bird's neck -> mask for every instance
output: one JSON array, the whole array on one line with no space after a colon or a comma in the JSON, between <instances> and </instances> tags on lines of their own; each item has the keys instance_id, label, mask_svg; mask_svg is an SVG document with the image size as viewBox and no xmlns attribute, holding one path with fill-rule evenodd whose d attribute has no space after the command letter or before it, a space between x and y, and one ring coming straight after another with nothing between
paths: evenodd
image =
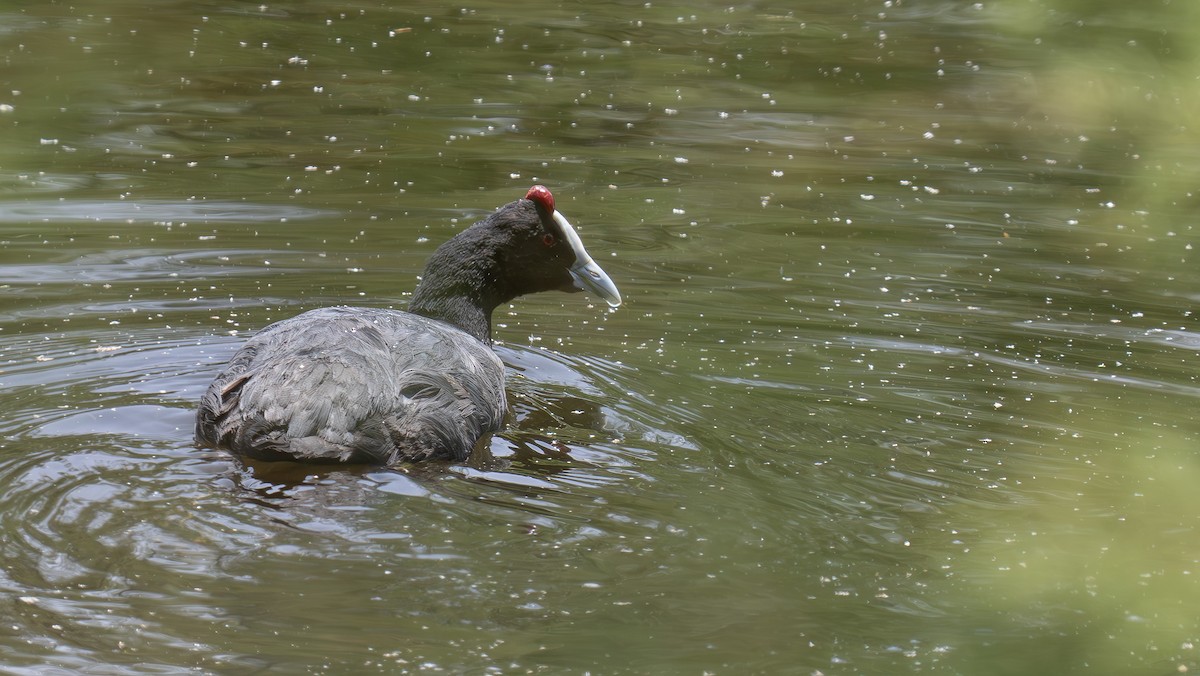
<instances>
[{"instance_id":1,"label":"bird's neck","mask_svg":"<svg viewBox=\"0 0 1200 676\"><path fill-rule=\"evenodd\" d=\"M457 327L486 343L491 342L491 315L496 306L510 299L497 286L499 275L498 265L485 233L469 228L439 247L430 258L408 308L410 312L449 323Z\"/></svg>"},{"instance_id":2,"label":"bird's neck","mask_svg":"<svg viewBox=\"0 0 1200 676\"><path fill-rule=\"evenodd\" d=\"M412 313L439 320L451 324L475 337L482 342L491 343L491 308L484 308L462 296L452 296L440 299L435 303L428 302L429 298L414 293L414 298L408 309ZM425 282L418 289L425 288Z\"/></svg>"}]
</instances>

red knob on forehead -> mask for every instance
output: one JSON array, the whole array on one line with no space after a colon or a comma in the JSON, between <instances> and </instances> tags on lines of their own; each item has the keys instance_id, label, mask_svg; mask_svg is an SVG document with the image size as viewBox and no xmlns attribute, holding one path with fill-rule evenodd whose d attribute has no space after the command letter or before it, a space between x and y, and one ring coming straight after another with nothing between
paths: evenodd
<instances>
[{"instance_id":1,"label":"red knob on forehead","mask_svg":"<svg viewBox=\"0 0 1200 676\"><path fill-rule=\"evenodd\" d=\"M542 205L548 212L553 213L555 210L555 200L549 189L542 185L535 185L529 189L525 197L526 198Z\"/></svg>"}]
</instances>

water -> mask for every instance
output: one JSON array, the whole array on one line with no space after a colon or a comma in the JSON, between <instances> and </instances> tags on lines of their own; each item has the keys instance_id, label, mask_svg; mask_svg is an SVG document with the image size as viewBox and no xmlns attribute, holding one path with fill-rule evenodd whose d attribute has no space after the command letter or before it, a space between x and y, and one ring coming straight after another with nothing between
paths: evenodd
<instances>
[{"instance_id":1,"label":"water","mask_svg":"<svg viewBox=\"0 0 1200 676\"><path fill-rule=\"evenodd\" d=\"M1166 674L1198 669L1197 438L1195 209L1197 14L1189 3L819 2L771 5L478 3L468 6L55 3L8 7L0 18L0 392L0 510L0 668L7 673L761 673ZM426 257L440 242L537 181L548 185L627 301L614 312L586 296L541 294L496 312L497 351L509 366L513 424L472 462L349 472L245 466L190 441L196 398L247 334L305 309L342 303L403 307Z\"/></svg>"}]
</instances>

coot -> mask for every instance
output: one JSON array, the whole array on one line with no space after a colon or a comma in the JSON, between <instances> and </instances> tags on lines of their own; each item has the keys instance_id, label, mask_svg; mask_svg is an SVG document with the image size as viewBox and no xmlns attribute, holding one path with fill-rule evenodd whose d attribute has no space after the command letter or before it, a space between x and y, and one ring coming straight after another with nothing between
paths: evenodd
<instances>
[{"instance_id":1,"label":"coot","mask_svg":"<svg viewBox=\"0 0 1200 676\"><path fill-rule=\"evenodd\" d=\"M333 307L310 311L268 326L245 343L202 396L194 432L199 445L224 449L254 459L338 463L380 463L432 459L464 460L481 438L500 429L506 410L503 364L490 348L492 309L522 294L551 290L590 291L614 306L621 304L619 292L605 272L592 260L570 222L557 210L551 192L540 184L438 247L428 261L407 312L359 307Z\"/></svg>"}]
</instances>

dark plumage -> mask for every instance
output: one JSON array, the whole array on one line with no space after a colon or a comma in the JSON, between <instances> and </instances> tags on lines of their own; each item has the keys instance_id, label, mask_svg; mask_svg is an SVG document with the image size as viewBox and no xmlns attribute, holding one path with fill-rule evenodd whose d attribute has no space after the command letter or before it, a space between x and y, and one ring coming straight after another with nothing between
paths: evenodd
<instances>
[{"instance_id":1,"label":"dark plumage","mask_svg":"<svg viewBox=\"0 0 1200 676\"><path fill-rule=\"evenodd\" d=\"M465 459L480 439L500 429L506 410L503 364L489 346L492 309L522 294L551 290L576 291L587 289L617 306L620 294L605 273L590 258L570 223L555 210L553 196L543 186L534 186L523 199L507 204L442 245L432 254L407 312L372 308L340 307L317 309L269 326L247 341L204 393L196 416L196 442L255 459L388 464L402 460Z\"/></svg>"}]
</instances>

